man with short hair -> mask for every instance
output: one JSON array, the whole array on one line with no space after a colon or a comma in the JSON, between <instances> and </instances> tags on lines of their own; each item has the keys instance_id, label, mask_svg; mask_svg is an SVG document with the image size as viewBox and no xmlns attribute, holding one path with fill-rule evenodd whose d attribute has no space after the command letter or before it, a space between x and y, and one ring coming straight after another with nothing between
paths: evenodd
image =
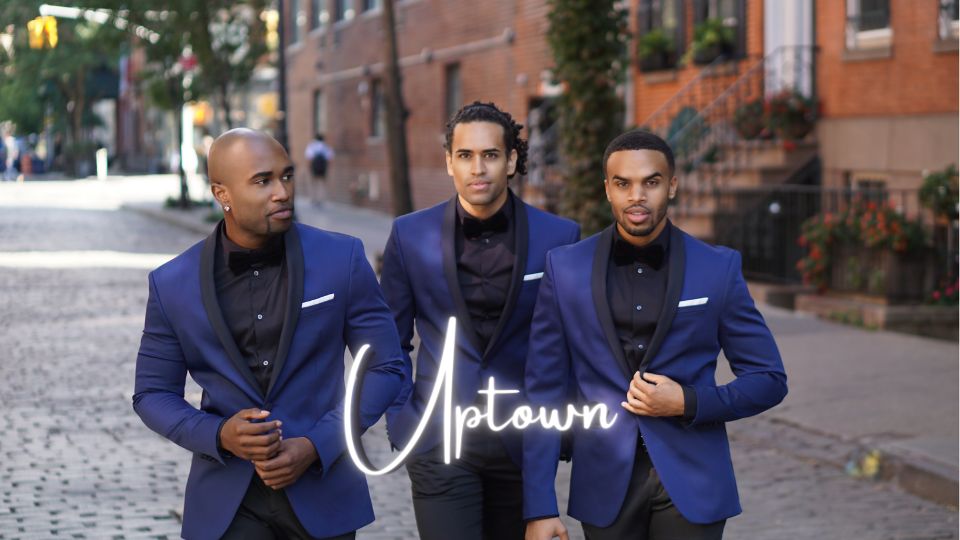
<instances>
[{"instance_id":1,"label":"man with short hair","mask_svg":"<svg viewBox=\"0 0 960 540\"><path fill-rule=\"evenodd\" d=\"M459 110L448 123L444 144L447 170L458 193L447 202L396 219L384 254L382 285L397 324L406 360L409 364L415 327L420 339L416 379L387 414L391 443L405 449L420 422L435 386L449 317L457 317L453 405L487 407L478 392L493 377L500 388L521 390L531 317L547 250L577 241L580 229L575 223L528 206L509 190L508 181L516 174L525 174L526 142L519 136L522 126L493 104L476 102ZM422 539L522 539L525 530L522 518L521 437L516 430L497 433L481 428L465 433L462 457L446 465L443 458L441 417L435 413L407 464L419 534ZM497 396L497 410L506 411L523 402L521 394Z\"/></svg>"},{"instance_id":2,"label":"man with short hair","mask_svg":"<svg viewBox=\"0 0 960 540\"><path fill-rule=\"evenodd\" d=\"M711 246L684 233L667 220L667 209L678 188L672 149L658 136L639 130L623 134L611 141L604 155L604 185L615 223L600 233L571 246L556 249L548 255L533 322L525 385L531 407L557 407L571 392L590 404L600 403L620 412L611 429L579 430L574 437L568 514L581 521L587 540L720 540L726 519L741 512L724 423L757 414L779 403L787 392L786 377L777 346L751 298L741 272L740 254L730 249ZM524 517L528 519L527 540L568 537L558 514L554 485L560 444L560 433L531 429L524 437ZM737 378L724 386L715 383L716 362L721 349Z\"/></svg>"},{"instance_id":3,"label":"man with short hair","mask_svg":"<svg viewBox=\"0 0 960 540\"><path fill-rule=\"evenodd\" d=\"M188 539L262 539L353 538L355 530L374 520L365 478L348 460L340 459L345 449L342 403L345 346L354 352L368 343L372 350L359 403L361 429L374 424L393 400L409 375L402 360L396 329L359 239L293 223L294 168L284 148L268 135L247 129L234 129L220 136L211 147L208 160L212 191L225 216L210 236L151 273L145 324L136 366L134 409L148 427L193 453L184 509L182 536ZM187 372L204 390L199 411L183 399Z\"/></svg>"}]
</instances>

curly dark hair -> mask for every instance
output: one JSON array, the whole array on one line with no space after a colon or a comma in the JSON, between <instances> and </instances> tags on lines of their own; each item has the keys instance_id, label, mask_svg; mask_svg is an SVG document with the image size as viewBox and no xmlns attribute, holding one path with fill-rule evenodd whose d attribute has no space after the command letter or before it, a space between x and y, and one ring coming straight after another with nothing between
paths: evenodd
<instances>
[{"instance_id":1,"label":"curly dark hair","mask_svg":"<svg viewBox=\"0 0 960 540\"><path fill-rule=\"evenodd\" d=\"M446 124L445 140L443 146L447 153L451 152L453 134L455 126L462 123L479 122L490 122L498 124L503 127L505 148L508 154L513 150L517 151L515 174L523 175L527 172L526 168L528 144L525 139L520 138L520 132L524 126L516 122L510 114L500 109L493 103L485 103L476 101L471 104L465 106L458 111ZM510 179L515 175L509 175Z\"/></svg>"}]
</instances>

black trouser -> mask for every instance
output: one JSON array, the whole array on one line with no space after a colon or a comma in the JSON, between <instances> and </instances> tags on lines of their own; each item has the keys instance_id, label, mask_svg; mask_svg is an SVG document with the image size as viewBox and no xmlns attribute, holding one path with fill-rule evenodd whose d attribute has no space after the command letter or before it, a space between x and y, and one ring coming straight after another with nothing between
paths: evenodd
<instances>
[{"instance_id":1,"label":"black trouser","mask_svg":"<svg viewBox=\"0 0 960 540\"><path fill-rule=\"evenodd\" d=\"M653 467L648 454L642 445L638 445L637 453L633 466L631 479L624 502L615 521L608 527L598 527L584 523L583 528L586 540L718 540L722 538L725 520L705 525L692 523L682 516L676 508L664 488L656 471Z\"/></svg>"},{"instance_id":2,"label":"black trouser","mask_svg":"<svg viewBox=\"0 0 960 540\"><path fill-rule=\"evenodd\" d=\"M274 490L266 486L258 475L254 474L247 491L233 520L221 540L283 540L287 539L306 540L316 540L303 527L290 504L283 490ZM330 540L351 540L355 538L355 531L343 535L330 538Z\"/></svg>"},{"instance_id":3,"label":"black trouser","mask_svg":"<svg viewBox=\"0 0 960 540\"><path fill-rule=\"evenodd\" d=\"M451 464L444 464L442 446L410 459L406 466L411 482L416 521L421 540L447 540L453 538L460 540L523 540L526 525L522 518L522 477L520 469L508 456L497 434L482 428L466 432L460 460L454 459L451 450Z\"/></svg>"}]
</instances>

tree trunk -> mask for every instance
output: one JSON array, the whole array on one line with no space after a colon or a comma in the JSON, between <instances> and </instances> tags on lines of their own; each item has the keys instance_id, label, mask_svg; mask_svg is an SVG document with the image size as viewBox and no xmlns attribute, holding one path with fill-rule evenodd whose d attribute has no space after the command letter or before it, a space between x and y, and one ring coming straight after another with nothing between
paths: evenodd
<instances>
[{"instance_id":1,"label":"tree trunk","mask_svg":"<svg viewBox=\"0 0 960 540\"><path fill-rule=\"evenodd\" d=\"M233 129L233 123L231 107L229 96L229 83L222 80L219 86L220 90L220 100L224 115L224 119L227 130Z\"/></svg>"},{"instance_id":2,"label":"tree trunk","mask_svg":"<svg viewBox=\"0 0 960 540\"><path fill-rule=\"evenodd\" d=\"M383 76L386 119L386 141L388 148L388 163L390 172L392 192L392 205L394 216L400 216L413 211L405 128L406 112L402 91L402 82L398 59L394 4L393 0L383 0L383 20L385 35L385 70Z\"/></svg>"}]
</instances>

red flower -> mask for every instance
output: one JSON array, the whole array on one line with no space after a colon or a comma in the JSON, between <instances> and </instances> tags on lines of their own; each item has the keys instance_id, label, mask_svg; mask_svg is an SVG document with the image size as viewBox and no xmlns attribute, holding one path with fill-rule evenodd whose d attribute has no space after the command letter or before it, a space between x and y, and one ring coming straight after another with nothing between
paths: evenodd
<instances>
[{"instance_id":1,"label":"red flower","mask_svg":"<svg viewBox=\"0 0 960 540\"><path fill-rule=\"evenodd\" d=\"M941 293L938 291L934 291L932 294L933 299L935 300L939 300L941 297Z\"/></svg>"}]
</instances>

